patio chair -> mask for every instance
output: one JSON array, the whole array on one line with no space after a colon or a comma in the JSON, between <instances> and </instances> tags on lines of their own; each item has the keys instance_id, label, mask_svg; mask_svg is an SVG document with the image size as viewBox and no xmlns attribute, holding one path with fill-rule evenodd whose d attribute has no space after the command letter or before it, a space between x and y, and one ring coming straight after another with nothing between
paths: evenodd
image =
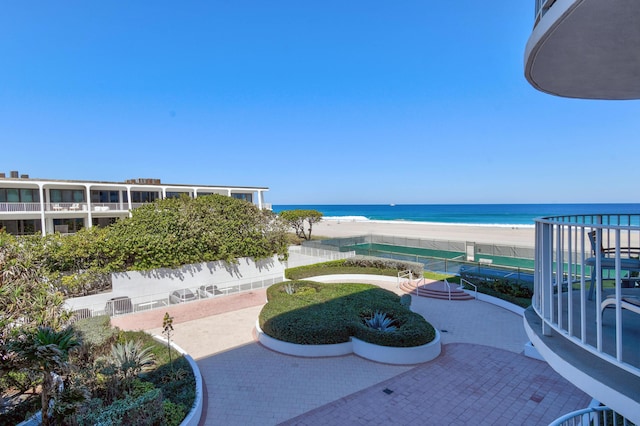
<instances>
[{"instance_id":1,"label":"patio chair","mask_svg":"<svg viewBox=\"0 0 640 426\"><path fill-rule=\"evenodd\" d=\"M621 306L622 308L633 312L640 315L640 297L636 295L628 295L623 294L621 298ZM616 308L616 303L615 296L616 295L612 294L607 296L601 304L602 313L604 313L607 307Z\"/></svg>"},{"instance_id":2,"label":"patio chair","mask_svg":"<svg viewBox=\"0 0 640 426\"><path fill-rule=\"evenodd\" d=\"M593 256L585 260L585 264L591 267L591 277L588 296L588 300L593 300L595 279L596 275L596 258L598 251L600 254L600 262L601 270L615 270L615 247L607 248L601 246L597 251L596 238L596 232L595 230L588 233L588 237L590 242ZM640 258L630 256L640 256L640 248L632 247L621 247L620 252L621 256L620 261L620 269L629 272L640 272ZM631 282L634 280L625 280Z\"/></svg>"}]
</instances>

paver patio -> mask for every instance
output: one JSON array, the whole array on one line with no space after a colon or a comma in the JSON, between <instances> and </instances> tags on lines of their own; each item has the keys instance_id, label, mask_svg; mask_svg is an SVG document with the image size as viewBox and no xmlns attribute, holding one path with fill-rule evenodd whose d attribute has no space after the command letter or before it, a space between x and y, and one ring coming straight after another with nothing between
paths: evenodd
<instances>
[{"instance_id":1,"label":"paver patio","mask_svg":"<svg viewBox=\"0 0 640 426\"><path fill-rule=\"evenodd\" d=\"M341 357L312 359L288 356L271 351L257 343L254 331L255 322L266 297L264 288L252 292L170 307L166 310L174 317L175 341L195 358L201 370L206 388L205 414L200 425L282 425L441 424L545 424L567 412L588 406L590 398L553 371L546 363L528 358L521 353L527 340L520 316L480 301L449 301L413 298L413 309L420 313L438 329L442 331L443 354L434 361L414 366L396 366L376 363L351 355ZM124 329L144 329L159 335L164 310L114 318L113 323ZM375 281L380 286L395 290L393 283Z\"/></svg>"}]
</instances>

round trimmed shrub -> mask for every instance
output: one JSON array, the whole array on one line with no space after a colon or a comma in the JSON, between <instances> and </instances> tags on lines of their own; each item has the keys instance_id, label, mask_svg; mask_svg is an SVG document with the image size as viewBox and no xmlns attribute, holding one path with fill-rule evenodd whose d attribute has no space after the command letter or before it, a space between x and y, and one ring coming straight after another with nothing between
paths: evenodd
<instances>
[{"instance_id":1,"label":"round trimmed shrub","mask_svg":"<svg viewBox=\"0 0 640 426\"><path fill-rule=\"evenodd\" d=\"M367 342L383 346L406 347L420 346L435 340L435 329L421 316L411 311L400 303L400 297L394 293L369 284L326 284L307 281L293 281L275 284L267 289L268 302L263 308L259 317L260 328L269 336L282 341L300 344L332 344L348 342L351 336ZM373 316L376 311L384 313L393 319L397 328L392 331L379 331L366 326L364 319ZM287 293L285 285L303 289L315 289L291 294Z\"/></svg>"}]
</instances>

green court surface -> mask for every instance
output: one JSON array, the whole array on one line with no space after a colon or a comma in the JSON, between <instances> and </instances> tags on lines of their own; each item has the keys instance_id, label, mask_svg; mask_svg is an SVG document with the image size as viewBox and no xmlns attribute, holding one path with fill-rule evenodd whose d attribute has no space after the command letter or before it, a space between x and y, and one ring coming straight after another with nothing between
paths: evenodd
<instances>
[{"instance_id":1,"label":"green court surface","mask_svg":"<svg viewBox=\"0 0 640 426\"><path fill-rule=\"evenodd\" d=\"M462 259L466 260L466 254L463 252L441 250L413 247L397 246L385 244L368 243L342 247L342 250L352 250L361 255L379 256L381 254L399 254L411 256L444 259ZM517 268L534 269L534 260L521 258L491 255L483 253L476 253L476 263L482 259L491 260L491 265ZM415 260L420 262L420 259Z\"/></svg>"},{"instance_id":2,"label":"green court surface","mask_svg":"<svg viewBox=\"0 0 640 426\"><path fill-rule=\"evenodd\" d=\"M342 246L341 251L352 250L361 255L376 256L381 253L392 253L415 256L448 259L454 259L465 255L465 252L456 252L440 250L412 247L397 246L384 244L368 243L349 246Z\"/></svg>"}]
</instances>

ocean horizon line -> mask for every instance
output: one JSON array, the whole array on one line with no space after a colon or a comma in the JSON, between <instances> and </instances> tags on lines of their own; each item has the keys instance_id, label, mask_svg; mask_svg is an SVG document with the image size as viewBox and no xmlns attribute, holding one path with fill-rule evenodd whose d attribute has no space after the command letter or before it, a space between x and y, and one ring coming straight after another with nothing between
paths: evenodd
<instances>
[{"instance_id":1,"label":"ocean horizon line","mask_svg":"<svg viewBox=\"0 0 640 426\"><path fill-rule=\"evenodd\" d=\"M327 220L356 221L382 221L386 223L393 222L443 224L477 226L523 227L524 226L533 227L537 218L572 215L623 214L640 214L640 204L616 204L610 203L578 204L568 204L563 204L339 204L325 205L321 204L309 205L272 205L274 212L293 209L308 209L320 211Z\"/></svg>"}]
</instances>

